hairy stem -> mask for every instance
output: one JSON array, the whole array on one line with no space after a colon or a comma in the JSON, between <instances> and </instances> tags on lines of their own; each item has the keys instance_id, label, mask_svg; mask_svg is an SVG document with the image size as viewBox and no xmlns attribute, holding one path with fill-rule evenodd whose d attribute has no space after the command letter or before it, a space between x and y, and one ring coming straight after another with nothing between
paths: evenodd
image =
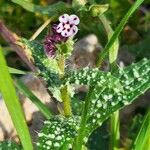
<instances>
[{"instance_id":1,"label":"hairy stem","mask_svg":"<svg viewBox=\"0 0 150 150\"><path fill-rule=\"evenodd\" d=\"M62 88L61 91L61 95L63 102L64 110L64 114L66 117L70 117L72 114L71 106L70 101L70 96L68 91L68 87L66 86Z\"/></svg>"},{"instance_id":2,"label":"hairy stem","mask_svg":"<svg viewBox=\"0 0 150 150\"><path fill-rule=\"evenodd\" d=\"M70 95L68 91L68 86L64 86L60 91L61 91L61 97L63 101L64 113L64 114L66 117L70 117L72 114L72 112L70 100ZM61 72L60 76L62 77L60 78L63 78L65 73L65 60L64 56L61 55L58 60L57 63L58 61L58 65L59 67Z\"/></svg>"}]
</instances>

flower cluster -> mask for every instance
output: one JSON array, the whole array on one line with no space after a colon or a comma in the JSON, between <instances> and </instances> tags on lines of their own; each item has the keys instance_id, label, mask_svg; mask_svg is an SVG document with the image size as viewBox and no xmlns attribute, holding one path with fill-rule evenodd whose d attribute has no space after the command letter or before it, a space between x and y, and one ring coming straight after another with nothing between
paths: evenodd
<instances>
[{"instance_id":1,"label":"flower cluster","mask_svg":"<svg viewBox=\"0 0 150 150\"><path fill-rule=\"evenodd\" d=\"M60 15L59 20L60 22L57 27L57 33L62 33L60 34L64 37L68 37L73 36L78 32L78 29L76 25L78 25L80 21L78 17L75 15L70 15L70 16L67 14L65 14L61 16Z\"/></svg>"},{"instance_id":2,"label":"flower cluster","mask_svg":"<svg viewBox=\"0 0 150 150\"><path fill-rule=\"evenodd\" d=\"M76 15L73 15L73 14L69 16L68 14L65 14L59 17L59 19L60 23L58 24L53 25L52 28L52 34L47 35L44 42L44 46L45 52L48 57L55 57L56 53L56 44L58 44L62 42L66 42L69 37L73 37L78 31L77 25L78 25L80 20L79 19Z\"/></svg>"}]
</instances>

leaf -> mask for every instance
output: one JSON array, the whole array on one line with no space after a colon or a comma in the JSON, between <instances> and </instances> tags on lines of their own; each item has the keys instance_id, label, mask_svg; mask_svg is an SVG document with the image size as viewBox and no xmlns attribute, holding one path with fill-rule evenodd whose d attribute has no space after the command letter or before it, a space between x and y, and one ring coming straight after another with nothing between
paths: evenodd
<instances>
[{"instance_id":1,"label":"leaf","mask_svg":"<svg viewBox=\"0 0 150 150\"><path fill-rule=\"evenodd\" d=\"M17 69L16 68L8 67L9 73L14 74L18 74L23 75L28 73L28 72Z\"/></svg>"},{"instance_id":2,"label":"leaf","mask_svg":"<svg viewBox=\"0 0 150 150\"><path fill-rule=\"evenodd\" d=\"M59 75L61 72L58 65L56 60L47 57L44 51L44 48L42 44L34 40L32 41L30 41L24 38L23 37L20 41L24 46L24 47L32 52L32 55L34 59L35 66L38 67L39 71L39 75L46 81L47 87L52 93L55 98L59 101L63 101L61 99L60 92L59 88L61 83L60 77Z\"/></svg>"},{"instance_id":3,"label":"leaf","mask_svg":"<svg viewBox=\"0 0 150 150\"><path fill-rule=\"evenodd\" d=\"M38 5L28 2L27 2L24 0L13 0L11 1L21 6L28 11L41 14L44 15L48 15L50 17L55 17L53 16L57 17L62 14L66 12L70 11L70 6L63 2L61 2L61 1L54 4L52 4L48 6L42 6Z\"/></svg>"},{"instance_id":4,"label":"leaf","mask_svg":"<svg viewBox=\"0 0 150 150\"><path fill-rule=\"evenodd\" d=\"M19 136L24 149L25 150L33 150L33 148L29 132L27 126L25 122L25 120L18 97L17 96L13 82L9 73L9 71L5 60L2 53L2 49L0 47L0 90L4 99L5 102L10 115L12 119L12 121L16 129Z\"/></svg>"},{"instance_id":5,"label":"leaf","mask_svg":"<svg viewBox=\"0 0 150 150\"><path fill-rule=\"evenodd\" d=\"M109 84L110 88L113 87L114 84L118 84L119 87L118 79L112 76L110 72L109 73L101 71L98 69L96 68L92 69L87 67L79 70L73 70L75 71L70 70L70 71L66 73L64 78L63 83L65 85L75 84L80 85L88 85L93 86L98 84L102 86L107 82L105 81L110 81Z\"/></svg>"},{"instance_id":6,"label":"leaf","mask_svg":"<svg viewBox=\"0 0 150 150\"><path fill-rule=\"evenodd\" d=\"M8 140L6 141L0 142L0 149L3 150L23 150L21 146L13 142L13 141Z\"/></svg>"},{"instance_id":7,"label":"leaf","mask_svg":"<svg viewBox=\"0 0 150 150\"><path fill-rule=\"evenodd\" d=\"M48 107L44 104L41 102L42 101L38 99L28 88L21 80L16 80L15 83L17 87L19 90L20 91L32 101L38 108L44 116L48 119L53 116L53 115L52 111L51 113Z\"/></svg>"},{"instance_id":8,"label":"leaf","mask_svg":"<svg viewBox=\"0 0 150 150\"><path fill-rule=\"evenodd\" d=\"M119 36L125 25L128 21L130 17L135 11L144 1L145 0L137 0L134 4L129 10L127 13L121 21L119 25L117 27L115 31L108 42L103 51L103 52L98 55L97 65L95 66L99 67L101 64L103 60L107 55L111 49L112 46L114 46L114 42L116 41Z\"/></svg>"},{"instance_id":9,"label":"leaf","mask_svg":"<svg viewBox=\"0 0 150 150\"><path fill-rule=\"evenodd\" d=\"M73 139L74 139L77 133L79 126L80 117L76 116L70 117L71 118L66 118L62 116L55 116L55 117L50 119L50 120L44 122L44 125L42 129L38 135L39 139L38 138L37 148L41 150L49 149L60 150L66 150L70 148L73 143Z\"/></svg>"},{"instance_id":10,"label":"leaf","mask_svg":"<svg viewBox=\"0 0 150 150\"><path fill-rule=\"evenodd\" d=\"M93 69L85 68L80 70L72 71L68 72L65 76L64 80L64 84L70 85L68 84L70 84L94 86L95 85L94 91L91 100L90 108L88 116L87 127L91 132L96 128L102 124L104 120L105 120L114 112L131 103L136 98L150 88L150 60L144 59L143 60L124 69L118 69L120 70L113 75L112 74L108 72L109 73L97 70L99 69Z\"/></svg>"},{"instance_id":11,"label":"leaf","mask_svg":"<svg viewBox=\"0 0 150 150\"><path fill-rule=\"evenodd\" d=\"M117 38L114 43L111 47L111 49L109 51L109 60L110 64L114 63L116 61L118 54L119 45L119 41L118 38ZM108 39L109 41L114 32L110 25L110 24L109 20L104 16L106 15L100 15L99 17L101 21L102 22L107 34Z\"/></svg>"},{"instance_id":12,"label":"leaf","mask_svg":"<svg viewBox=\"0 0 150 150\"><path fill-rule=\"evenodd\" d=\"M114 89L112 89L105 87L102 90L101 86L100 89L97 85L97 91L101 91L100 95L97 96L97 93L99 92L95 92L95 97L99 97L97 98L95 98L95 103L93 98L92 102L88 122L90 127L92 123L93 129L93 130L96 128L114 112L117 110L121 109L122 107L127 105L134 101L137 97L144 93L144 92L150 88L150 60L144 59L143 60L124 69L120 69L118 73L116 73L116 77L118 77L121 85L122 85L123 90L121 90L118 88L114 87Z\"/></svg>"},{"instance_id":13,"label":"leaf","mask_svg":"<svg viewBox=\"0 0 150 150\"><path fill-rule=\"evenodd\" d=\"M145 150L149 150L150 148L150 133L149 135L150 131L150 110L146 115L144 119L143 123L135 140L133 144L131 149L134 150L143 150L141 149Z\"/></svg>"}]
</instances>

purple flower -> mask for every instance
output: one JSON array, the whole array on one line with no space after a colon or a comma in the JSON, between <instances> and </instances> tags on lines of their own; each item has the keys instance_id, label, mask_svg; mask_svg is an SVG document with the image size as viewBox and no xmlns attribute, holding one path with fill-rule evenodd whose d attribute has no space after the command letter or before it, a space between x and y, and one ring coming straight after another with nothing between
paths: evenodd
<instances>
[{"instance_id":1,"label":"purple flower","mask_svg":"<svg viewBox=\"0 0 150 150\"><path fill-rule=\"evenodd\" d=\"M73 14L69 16L68 14L63 14L63 15L59 17L59 19L60 23L58 25L56 30L58 34L59 33L64 37L71 37L75 35L78 31L78 29L76 25L78 25L80 21L78 17L79 16L77 16Z\"/></svg>"},{"instance_id":2,"label":"purple flower","mask_svg":"<svg viewBox=\"0 0 150 150\"><path fill-rule=\"evenodd\" d=\"M48 57L50 57L54 58L56 54L56 44L58 44L62 42L66 42L68 38L74 36L78 31L78 29L76 25L78 25L80 21L78 17L75 15L70 15L70 16L67 14L65 14L59 17L60 24L59 22L58 26L57 24L53 24L52 29L52 34L47 35L44 42L44 46L45 52Z\"/></svg>"}]
</instances>

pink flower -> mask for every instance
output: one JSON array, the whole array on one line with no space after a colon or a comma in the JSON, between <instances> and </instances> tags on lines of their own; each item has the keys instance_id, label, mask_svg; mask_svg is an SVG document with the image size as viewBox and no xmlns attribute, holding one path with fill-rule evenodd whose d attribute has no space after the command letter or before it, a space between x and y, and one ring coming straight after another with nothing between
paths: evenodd
<instances>
[{"instance_id":1,"label":"pink flower","mask_svg":"<svg viewBox=\"0 0 150 150\"><path fill-rule=\"evenodd\" d=\"M77 25L78 25L80 21L78 17L79 16L77 16L73 14L69 16L68 14L63 14L63 15L59 17L59 19L60 23L58 25L56 29L57 33L59 33L64 37L71 37L75 35L78 31L78 29Z\"/></svg>"}]
</instances>

